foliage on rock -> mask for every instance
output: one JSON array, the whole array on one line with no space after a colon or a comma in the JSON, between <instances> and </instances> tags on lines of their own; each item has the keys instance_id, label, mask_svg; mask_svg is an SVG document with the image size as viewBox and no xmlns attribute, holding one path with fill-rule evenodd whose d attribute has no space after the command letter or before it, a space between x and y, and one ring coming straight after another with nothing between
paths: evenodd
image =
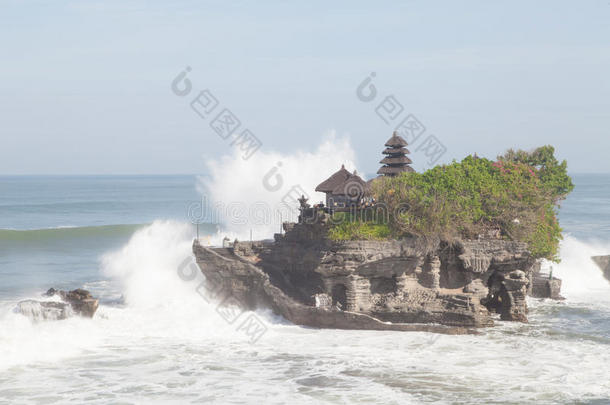
<instances>
[{"instance_id":1,"label":"foliage on rock","mask_svg":"<svg viewBox=\"0 0 610 405\"><path fill-rule=\"evenodd\" d=\"M558 204L575 187L567 173L567 163L556 160L553 146L545 146L530 152L510 150L496 161L470 156L459 162L435 167L423 173L403 173L395 177L380 177L372 183L372 194L378 204L387 208L389 214L386 220L342 221L331 228L330 237L336 239L357 239L363 235L371 237L397 237L412 235L428 237L459 238L473 239L483 235L498 233L505 239L528 242L531 253L536 257L558 260L558 250L561 232L557 217Z\"/></svg>"},{"instance_id":2,"label":"foliage on rock","mask_svg":"<svg viewBox=\"0 0 610 405\"><path fill-rule=\"evenodd\" d=\"M386 239L392 236L392 232L387 222L380 217L379 220L365 212L360 215L355 213L343 212L339 212L334 214L332 221L332 225L329 231L328 236L333 240L339 241L360 239L367 240L381 240Z\"/></svg>"}]
</instances>

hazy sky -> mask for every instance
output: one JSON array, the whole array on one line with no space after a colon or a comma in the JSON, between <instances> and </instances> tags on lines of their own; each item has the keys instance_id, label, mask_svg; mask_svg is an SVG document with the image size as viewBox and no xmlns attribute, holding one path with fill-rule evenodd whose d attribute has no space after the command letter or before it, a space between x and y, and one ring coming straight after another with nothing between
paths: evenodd
<instances>
[{"instance_id":1,"label":"hazy sky","mask_svg":"<svg viewBox=\"0 0 610 405\"><path fill-rule=\"evenodd\" d=\"M200 90L209 89L220 103L218 108L228 108L263 142L263 149L287 152L294 149L313 150L329 129L350 137L361 172L376 172L382 146L397 124L386 124L374 110L390 94L404 106L404 114L414 114L427 128L419 143L432 133L447 149L439 162L449 162L474 152L491 158L509 147L531 148L543 144L555 144L560 157L568 159L571 172L610 172L610 1L407 2L249 1L34 1L0 0L0 174L203 173L205 157L216 157L230 152L230 141L221 139L189 106ZM180 98L171 92L170 82L187 66L191 67L192 94ZM367 104L356 97L356 87L372 72L376 73L373 83L379 95ZM425 169L425 156L412 150L416 169Z\"/></svg>"}]
</instances>

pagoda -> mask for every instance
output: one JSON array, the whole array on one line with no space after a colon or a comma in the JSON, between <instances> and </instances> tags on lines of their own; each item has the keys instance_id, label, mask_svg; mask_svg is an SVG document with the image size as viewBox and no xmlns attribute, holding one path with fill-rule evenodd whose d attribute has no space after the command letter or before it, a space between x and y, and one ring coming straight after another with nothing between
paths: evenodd
<instances>
[{"instance_id":1,"label":"pagoda","mask_svg":"<svg viewBox=\"0 0 610 405\"><path fill-rule=\"evenodd\" d=\"M408 165L413 162L406 155L411 153L406 149L407 143L404 139L395 132L394 132L391 138L385 143L386 148L382 153L387 156L379 162L384 165L378 170L377 174L388 176L395 176L403 172L414 172L413 168Z\"/></svg>"}]
</instances>

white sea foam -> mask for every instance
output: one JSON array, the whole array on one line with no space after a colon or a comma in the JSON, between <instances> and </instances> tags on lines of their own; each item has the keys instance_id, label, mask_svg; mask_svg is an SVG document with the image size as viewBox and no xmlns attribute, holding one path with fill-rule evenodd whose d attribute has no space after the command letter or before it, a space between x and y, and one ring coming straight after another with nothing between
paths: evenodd
<instances>
[{"instance_id":1,"label":"white sea foam","mask_svg":"<svg viewBox=\"0 0 610 405\"><path fill-rule=\"evenodd\" d=\"M0 313L0 369L30 362L54 361L81 353L87 349L93 349L100 341L110 338L122 338L127 345L139 339L153 337L175 338L180 340L201 339L222 335L229 340L234 330L216 311L216 302L208 302L196 290L205 279L199 272L194 280L186 281L178 275L178 269L185 260L191 257L192 230L188 224L166 221L156 221L152 224L134 233L130 241L120 250L108 253L101 258L101 273L111 279L107 289L121 291L125 306L100 306L93 320L75 317L67 320L42 322L34 316L28 317L15 312L16 303L3 303ZM41 297L23 297L38 301Z\"/></svg>"},{"instance_id":2,"label":"white sea foam","mask_svg":"<svg viewBox=\"0 0 610 405\"><path fill-rule=\"evenodd\" d=\"M610 254L610 243L597 240L589 241L585 242L577 239L567 234L561 243L560 250L561 261L559 264L545 263L544 266L548 270L552 265L553 269L553 275L562 279L562 293L566 298L580 301L593 302L610 302L610 282L603 277L603 273L599 268L591 259L592 256L602 255L606 255Z\"/></svg>"},{"instance_id":3,"label":"white sea foam","mask_svg":"<svg viewBox=\"0 0 610 405\"><path fill-rule=\"evenodd\" d=\"M271 402L312 403L491 403L501 398L508 403L563 403L598 400L610 397L610 359L603 336L586 332L588 316L601 323L610 321L606 312L598 311L592 299L577 315L582 324L561 324L561 311L580 311L584 307L573 308L571 302L600 287L599 270L589 267L582 269L588 255L602 251L567 236L562 246L563 263L555 267L555 274L563 278L568 302L543 301L533 307L530 324L503 323L476 336L438 336L426 333L318 330L279 323L259 313L269 330L255 345L217 314L215 302L206 302L195 290L203 277L184 282L176 270L190 254L190 232L187 225L169 221L157 221L138 231L124 247L103 257L101 267L110 282L96 284L97 288L117 289L123 294L125 306L102 305L93 319L72 318L64 321L34 322L21 315L5 310L0 317L0 378L2 385L24 387L18 390L0 390L0 398L9 402L38 401L51 395L60 402L233 403Z\"/></svg>"},{"instance_id":4,"label":"white sea foam","mask_svg":"<svg viewBox=\"0 0 610 405\"><path fill-rule=\"evenodd\" d=\"M185 224L168 221L157 221L151 225L134 233L129 242L120 250L108 253L101 258L101 272L119 284L124 296L125 303L131 308L154 308L176 298L188 296L188 286L177 276L176 269L183 259L192 255L191 250L191 242L192 228Z\"/></svg>"}]
</instances>

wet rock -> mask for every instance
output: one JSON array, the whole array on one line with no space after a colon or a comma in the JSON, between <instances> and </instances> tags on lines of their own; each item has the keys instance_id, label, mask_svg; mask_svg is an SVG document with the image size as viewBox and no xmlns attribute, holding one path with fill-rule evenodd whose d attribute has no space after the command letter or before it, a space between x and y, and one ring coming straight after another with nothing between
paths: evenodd
<instances>
[{"instance_id":1,"label":"wet rock","mask_svg":"<svg viewBox=\"0 0 610 405\"><path fill-rule=\"evenodd\" d=\"M56 301L48 301L26 300L18 303L16 310L24 315L29 317L34 320L62 320L74 315L92 318L94 315L99 305L99 301L92 296L88 291L82 289L78 289L68 292L51 288L42 296L51 297L58 296L61 300L60 302Z\"/></svg>"},{"instance_id":2,"label":"wet rock","mask_svg":"<svg viewBox=\"0 0 610 405\"><path fill-rule=\"evenodd\" d=\"M33 300L25 300L18 303L16 310L20 313L35 321L50 320L60 320L68 318L72 314L72 310L68 303L49 301L44 302Z\"/></svg>"},{"instance_id":3,"label":"wet rock","mask_svg":"<svg viewBox=\"0 0 610 405\"><path fill-rule=\"evenodd\" d=\"M507 275L509 276L505 278L502 283L505 290L509 305L503 305L500 312L502 320L527 322L527 306L525 301L527 293L527 286L529 282L525 272L518 270L514 270Z\"/></svg>"},{"instance_id":4,"label":"wet rock","mask_svg":"<svg viewBox=\"0 0 610 405\"><path fill-rule=\"evenodd\" d=\"M558 300L564 300L560 293L561 292L562 280L555 277L551 277L547 274L541 273L535 273L532 277L529 295L535 298L548 298Z\"/></svg>"},{"instance_id":5,"label":"wet rock","mask_svg":"<svg viewBox=\"0 0 610 405\"><path fill-rule=\"evenodd\" d=\"M92 296L89 291L81 289L77 289L69 292L61 291L58 292L61 298L65 301L70 304L75 313L81 316L92 318L99 306L99 301Z\"/></svg>"}]
</instances>

